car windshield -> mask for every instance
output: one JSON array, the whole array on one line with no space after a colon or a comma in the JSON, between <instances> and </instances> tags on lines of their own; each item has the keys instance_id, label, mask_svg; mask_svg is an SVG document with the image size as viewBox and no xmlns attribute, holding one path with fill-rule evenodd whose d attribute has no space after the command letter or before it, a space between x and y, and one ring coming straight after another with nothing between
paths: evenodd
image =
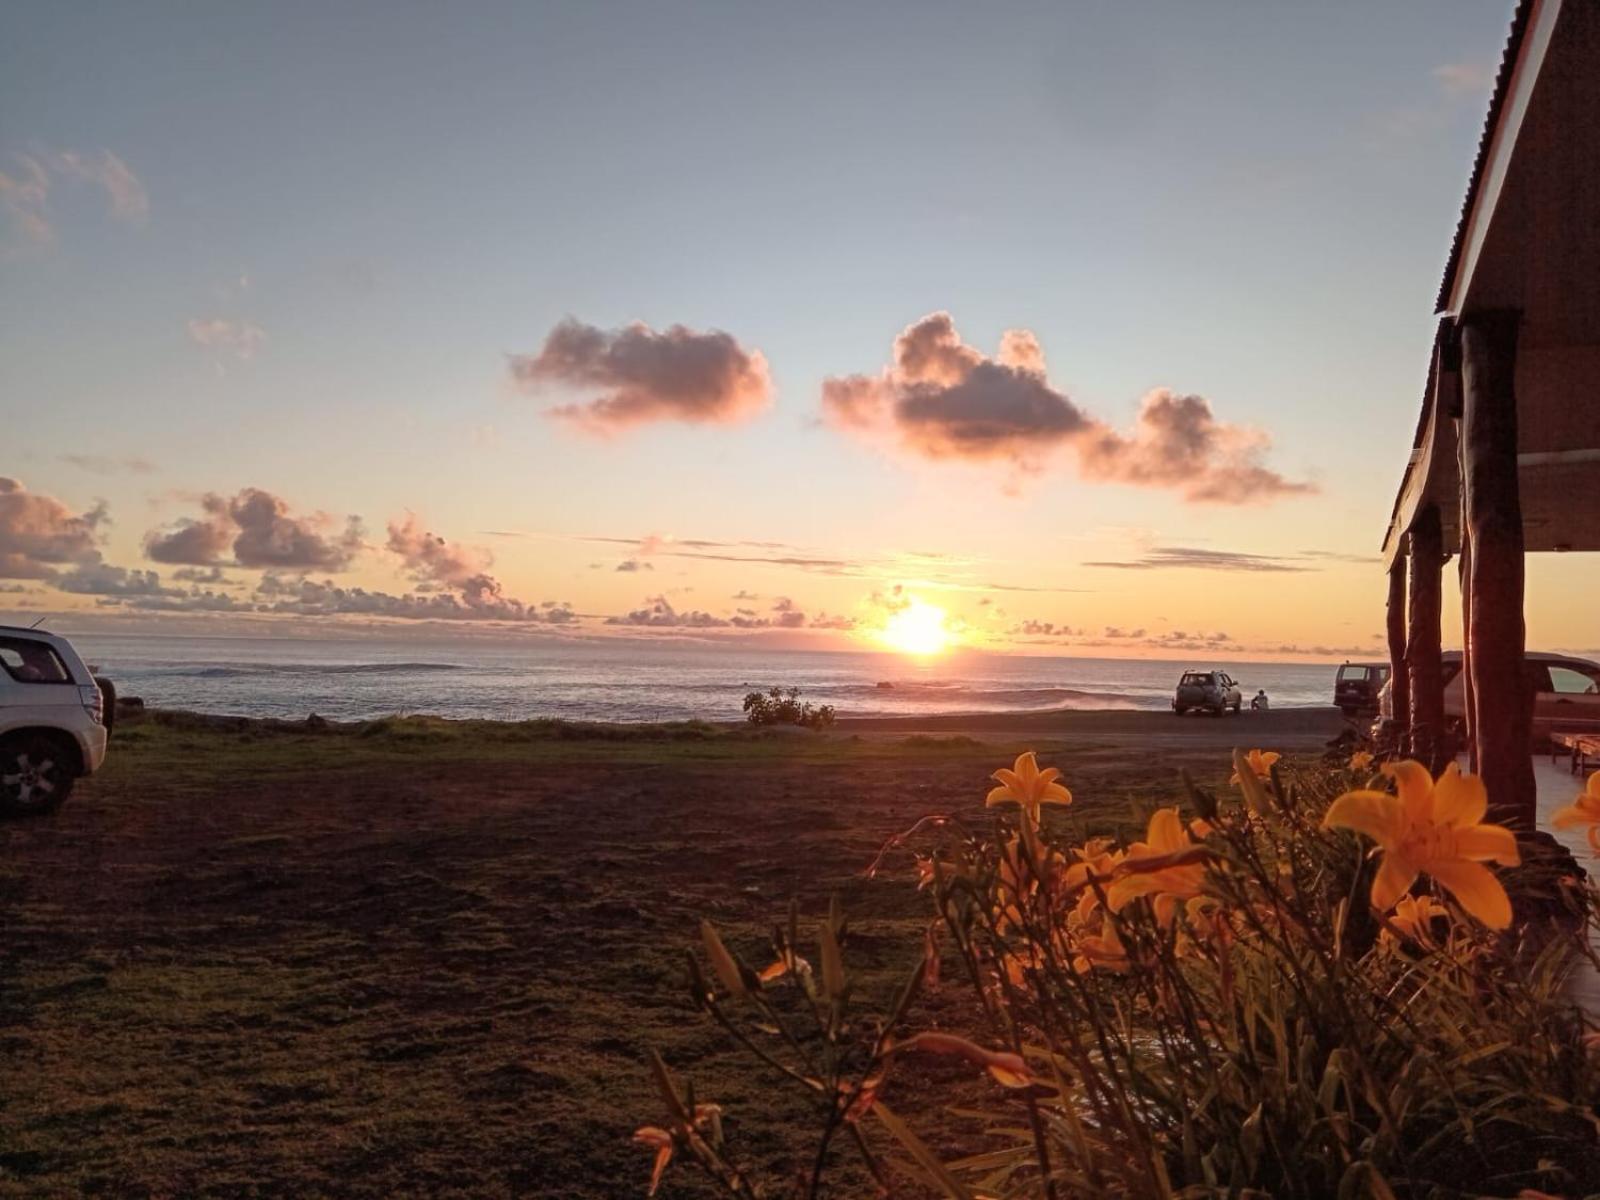
<instances>
[{"instance_id":1,"label":"car windshield","mask_svg":"<svg viewBox=\"0 0 1600 1200\"><path fill-rule=\"evenodd\" d=\"M1185 674L1180 681L1180 686L1210 686L1215 680L1211 674L1190 672Z\"/></svg>"},{"instance_id":2,"label":"car windshield","mask_svg":"<svg viewBox=\"0 0 1600 1200\"><path fill-rule=\"evenodd\" d=\"M1338 677L1339 681L1364 681L1370 678L1370 670L1367 666L1346 664L1339 670Z\"/></svg>"}]
</instances>

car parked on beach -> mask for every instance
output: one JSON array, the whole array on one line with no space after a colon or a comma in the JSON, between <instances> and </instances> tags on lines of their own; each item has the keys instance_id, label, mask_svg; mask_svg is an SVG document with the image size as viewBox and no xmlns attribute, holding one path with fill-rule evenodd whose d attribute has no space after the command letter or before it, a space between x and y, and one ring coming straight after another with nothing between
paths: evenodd
<instances>
[{"instance_id":1,"label":"car parked on beach","mask_svg":"<svg viewBox=\"0 0 1600 1200\"><path fill-rule=\"evenodd\" d=\"M1535 739L1547 739L1552 732L1600 733L1600 663L1574 656L1540 652L1526 652L1524 660L1524 682L1532 709L1532 734ZM1465 682L1460 651L1446 651L1442 656L1445 721L1464 733L1465 719ZM1388 680L1382 687L1379 709L1380 720L1393 719L1392 689Z\"/></svg>"},{"instance_id":2,"label":"car parked on beach","mask_svg":"<svg viewBox=\"0 0 1600 1200\"><path fill-rule=\"evenodd\" d=\"M98 680L66 638L40 630L0 625L0 816L36 815L52 811L67 799L77 779L98 769L105 758L116 694L108 681Z\"/></svg>"},{"instance_id":3,"label":"car parked on beach","mask_svg":"<svg viewBox=\"0 0 1600 1200\"><path fill-rule=\"evenodd\" d=\"M1242 697L1238 684L1226 672L1219 670L1196 671L1191 669L1182 676L1176 688L1172 706L1175 714L1182 715L1191 710L1207 711L1219 716L1226 710L1236 714L1241 710Z\"/></svg>"},{"instance_id":4,"label":"car parked on beach","mask_svg":"<svg viewBox=\"0 0 1600 1200\"><path fill-rule=\"evenodd\" d=\"M1379 706L1379 695L1389 679L1390 667L1388 663L1355 663L1346 661L1337 671L1334 690L1334 703L1348 718L1363 713L1377 713Z\"/></svg>"}]
</instances>

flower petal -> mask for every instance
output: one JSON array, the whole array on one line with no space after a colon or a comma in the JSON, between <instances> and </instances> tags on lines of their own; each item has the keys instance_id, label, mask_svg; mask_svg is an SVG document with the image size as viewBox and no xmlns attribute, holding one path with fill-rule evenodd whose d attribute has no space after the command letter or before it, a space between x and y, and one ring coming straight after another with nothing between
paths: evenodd
<instances>
[{"instance_id":1,"label":"flower petal","mask_svg":"<svg viewBox=\"0 0 1600 1200\"><path fill-rule=\"evenodd\" d=\"M1151 816L1147 833L1147 843L1151 850L1161 854L1167 854L1182 848L1189 844L1184 834L1183 826L1177 807L1159 809Z\"/></svg>"},{"instance_id":2,"label":"flower petal","mask_svg":"<svg viewBox=\"0 0 1600 1200\"><path fill-rule=\"evenodd\" d=\"M1505 929L1510 925L1512 914L1509 898L1498 878L1487 868L1476 862L1444 861L1430 864L1430 873L1436 882L1445 888L1467 913L1491 929Z\"/></svg>"},{"instance_id":3,"label":"flower petal","mask_svg":"<svg viewBox=\"0 0 1600 1200\"><path fill-rule=\"evenodd\" d=\"M1434 787L1432 805L1433 820L1437 823L1465 827L1479 824L1487 811L1487 792L1481 777L1461 774L1458 764L1450 762Z\"/></svg>"},{"instance_id":4,"label":"flower petal","mask_svg":"<svg viewBox=\"0 0 1600 1200\"><path fill-rule=\"evenodd\" d=\"M987 807L992 807L998 804L1017 801L1010 788L1005 786L1000 786L992 789L988 792L985 803Z\"/></svg>"},{"instance_id":5,"label":"flower petal","mask_svg":"<svg viewBox=\"0 0 1600 1200\"><path fill-rule=\"evenodd\" d=\"M1400 801L1407 820L1414 823L1426 820L1432 813L1433 780L1427 769L1420 763L1412 759L1382 765L1381 772L1397 782Z\"/></svg>"},{"instance_id":6,"label":"flower petal","mask_svg":"<svg viewBox=\"0 0 1600 1200\"><path fill-rule=\"evenodd\" d=\"M1404 815L1400 800L1386 793L1362 789L1347 792L1337 798L1327 810L1322 823L1324 828L1346 828L1368 836L1386 849L1392 849L1403 832Z\"/></svg>"},{"instance_id":7,"label":"flower petal","mask_svg":"<svg viewBox=\"0 0 1600 1200\"><path fill-rule=\"evenodd\" d=\"M1039 802L1066 805L1070 805L1073 801L1072 792L1062 785L1057 783L1051 783L1045 787Z\"/></svg>"},{"instance_id":8,"label":"flower petal","mask_svg":"<svg viewBox=\"0 0 1600 1200\"><path fill-rule=\"evenodd\" d=\"M1580 797L1579 802L1564 807L1556 811L1551 818L1551 823L1555 829L1563 829L1578 825L1593 824L1594 816L1584 806Z\"/></svg>"},{"instance_id":9,"label":"flower petal","mask_svg":"<svg viewBox=\"0 0 1600 1200\"><path fill-rule=\"evenodd\" d=\"M1494 861L1507 866L1520 865L1520 855L1515 836L1511 830L1498 825L1478 824L1458 831L1456 835L1456 853L1459 858L1471 861Z\"/></svg>"},{"instance_id":10,"label":"flower petal","mask_svg":"<svg viewBox=\"0 0 1600 1200\"><path fill-rule=\"evenodd\" d=\"M1400 856L1386 853L1371 887L1371 905L1381 911L1386 911L1392 907L1407 893L1417 877L1418 872L1409 862Z\"/></svg>"}]
</instances>

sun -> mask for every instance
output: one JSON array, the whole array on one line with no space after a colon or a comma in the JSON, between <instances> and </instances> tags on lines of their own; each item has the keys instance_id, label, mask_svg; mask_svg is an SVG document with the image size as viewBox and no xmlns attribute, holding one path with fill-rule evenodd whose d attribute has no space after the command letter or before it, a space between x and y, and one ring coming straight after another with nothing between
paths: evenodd
<instances>
[{"instance_id":1,"label":"sun","mask_svg":"<svg viewBox=\"0 0 1600 1200\"><path fill-rule=\"evenodd\" d=\"M945 650L952 640L952 633L946 626L946 614L943 609L913 598L909 604L890 617L879 635L885 645L903 653L919 656L935 655Z\"/></svg>"}]
</instances>

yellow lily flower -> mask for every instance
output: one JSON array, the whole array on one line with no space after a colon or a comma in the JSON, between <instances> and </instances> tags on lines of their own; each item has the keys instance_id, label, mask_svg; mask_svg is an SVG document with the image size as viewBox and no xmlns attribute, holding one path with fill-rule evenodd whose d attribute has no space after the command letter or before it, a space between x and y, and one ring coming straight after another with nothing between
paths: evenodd
<instances>
[{"instance_id":1,"label":"yellow lily flower","mask_svg":"<svg viewBox=\"0 0 1600 1200\"><path fill-rule=\"evenodd\" d=\"M1035 752L1029 751L1018 756L1011 769L1000 768L991 777L1001 785L990 790L986 798L986 807L1008 802L1015 802L1037 823L1042 804L1068 805L1072 803L1072 794L1066 787L1056 782L1062 774L1057 768L1038 769Z\"/></svg>"},{"instance_id":2,"label":"yellow lily flower","mask_svg":"<svg viewBox=\"0 0 1600 1200\"><path fill-rule=\"evenodd\" d=\"M1114 924L1106 915L1102 913L1099 934L1090 934L1080 930L1074 942L1078 952L1072 960L1072 968L1081 974L1096 969L1105 970L1117 973L1125 973L1130 968L1130 960Z\"/></svg>"},{"instance_id":3,"label":"yellow lily flower","mask_svg":"<svg viewBox=\"0 0 1600 1200\"><path fill-rule=\"evenodd\" d=\"M1448 916L1448 911L1430 895L1408 896L1400 898L1388 920L1391 925L1409 940L1424 946L1433 946L1432 925L1435 918ZM1382 940L1393 941L1393 935L1387 927L1380 935Z\"/></svg>"},{"instance_id":4,"label":"yellow lily flower","mask_svg":"<svg viewBox=\"0 0 1600 1200\"><path fill-rule=\"evenodd\" d=\"M1487 810L1487 792L1480 777L1462 775L1453 762L1435 782L1422 764L1410 760L1383 765L1382 772L1396 781L1399 795L1363 789L1346 792L1333 802L1322 821L1325 828L1346 828L1370 837L1382 849L1382 862L1372 886L1371 904L1386 912L1407 893L1421 872L1446 889L1467 913L1492 929L1505 929L1511 922L1511 906L1501 882L1483 863L1491 860L1509 866L1519 865L1520 857L1513 833L1504 827L1481 822Z\"/></svg>"},{"instance_id":5,"label":"yellow lily flower","mask_svg":"<svg viewBox=\"0 0 1600 1200\"><path fill-rule=\"evenodd\" d=\"M1270 768L1282 757L1278 752L1264 751L1252 748L1243 758L1245 763L1257 779L1270 779ZM1242 782L1243 769L1236 769L1229 783L1236 786Z\"/></svg>"},{"instance_id":6,"label":"yellow lily flower","mask_svg":"<svg viewBox=\"0 0 1600 1200\"><path fill-rule=\"evenodd\" d=\"M1562 829L1580 825L1588 825L1587 838L1596 855L1600 855L1600 770L1588 776L1585 789L1574 802L1553 814L1552 823L1555 828Z\"/></svg>"},{"instance_id":7,"label":"yellow lily flower","mask_svg":"<svg viewBox=\"0 0 1600 1200\"><path fill-rule=\"evenodd\" d=\"M1360 750L1352 754L1349 761L1349 768L1354 772L1369 770L1375 761L1375 756L1370 751Z\"/></svg>"},{"instance_id":8,"label":"yellow lily flower","mask_svg":"<svg viewBox=\"0 0 1600 1200\"><path fill-rule=\"evenodd\" d=\"M1155 915L1163 926L1169 924L1180 902L1200 896L1205 876L1204 856L1209 853L1188 840L1177 807L1160 809L1151 816L1145 841L1131 844L1121 864L1122 873L1107 890L1107 901L1113 912L1120 912L1127 903L1140 896L1154 894ZM1141 861L1153 864L1160 859L1160 864L1142 868Z\"/></svg>"}]
</instances>

